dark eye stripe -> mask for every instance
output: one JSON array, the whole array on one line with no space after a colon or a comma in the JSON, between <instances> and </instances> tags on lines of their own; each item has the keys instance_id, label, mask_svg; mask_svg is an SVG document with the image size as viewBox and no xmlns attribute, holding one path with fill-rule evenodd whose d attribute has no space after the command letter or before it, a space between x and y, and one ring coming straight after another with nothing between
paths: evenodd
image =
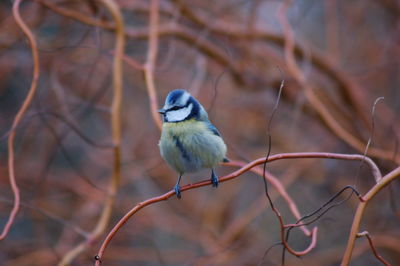
<instances>
[{"instance_id":1,"label":"dark eye stripe","mask_svg":"<svg viewBox=\"0 0 400 266\"><path fill-rule=\"evenodd\" d=\"M174 106L168 109L167 111L173 111L185 108L189 106L190 102L189 100L186 104L187 105L181 106Z\"/></svg>"},{"instance_id":2,"label":"dark eye stripe","mask_svg":"<svg viewBox=\"0 0 400 266\"><path fill-rule=\"evenodd\" d=\"M174 106L170 108L166 111L173 111L178 110L183 108L185 107L178 106Z\"/></svg>"}]
</instances>

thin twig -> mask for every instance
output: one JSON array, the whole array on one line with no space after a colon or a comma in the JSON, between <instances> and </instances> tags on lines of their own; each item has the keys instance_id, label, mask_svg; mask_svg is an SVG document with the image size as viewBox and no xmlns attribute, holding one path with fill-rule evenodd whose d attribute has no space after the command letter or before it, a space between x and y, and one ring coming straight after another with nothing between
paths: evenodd
<instances>
[{"instance_id":1,"label":"thin twig","mask_svg":"<svg viewBox=\"0 0 400 266\"><path fill-rule=\"evenodd\" d=\"M46 210L28 203L21 202L20 206L21 206L41 214L49 219L54 220L54 221L59 223L64 226L70 228L78 234L83 237L87 237L90 235L86 231L70 222L63 219L51 213ZM0 197L0 201L11 205L12 201L2 197Z\"/></svg>"},{"instance_id":2,"label":"thin twig","mask_svg":"<svg viewBox=\"0 0 400 266\"><path fill-rule=\"evenodd\" d=\"M365 158L367 154L370 147L370 145L374 136L375 126L375 110L376 106L379 101L384 100L384 97L380 97L376 99L373 105L371 113L371 128L370 135L368 139L367 143L365 147L364 153L363 154ZM356 177L355 186L357 186L359 174L361 170L363 164L362 163L364 162L361 162L359 167L357 171Z\"/></svg>"},{"instance_id":3,"label":"thin twig","mask_svg":"<svg viewBox=\"0 0 400 266\"><path fill-rule=\"evenodd\" d=\"M277 111L281 96L284 85L284 78L282 78L282 79L278 93L278 96L273 109L270 116L267 126L267 130L268 144L266 159L264 164L263 165L263 179L265 191L266 196L271 207L271 208L275 213L275 214L279 216L277 209L275 208L272 200L268 192L268 186L265 175L266 171L266 165L271 152L272 145L271 128L272 123L274 116Z\"/></svg>"},{"instance_id":4,"label":"thin twig","mask_svg":"<svg viewBox=\"0 0 400 266\"><path fill-rule=\"evenodd\" d=\"M289 228L288 232L292 228L301 226L303 225L299 223L319 213L323 210L324 210L322 214L318 215L317 219L321 217L326 211L341 204L349 199L352 194L354 193L359 197L362 195L353 187L348 185L343 188L333 196L326 202L321 206L312 212L306 215L305 215L294 224L287 224L286 227L290 227ZM323 209L331 203L344 192L349 189L351 189L351 194L345 199L341 201L337 202L330 206L325 210ZM312 221L304 223L305 224L312 224L316 219L312 220Z\"/></svg>"},{"instance_id":5,"label":"thin twig","mask_svg":"<svg viewBox=\"0 0 400 266\"><path fill-rule=\"evenodd\" d=\"M312 224L316 221L318 220L330 210L333 208L338 206L350 199L354 192L360 199L360 194L356 189L351 186L346 186L346 187L342 189L316 210L304 216L300 219L294 224L286 224L284 228L288 228L285 240L288 241L290 233L293 228L300 227L300 225L302 229L303 226ZM327 206L335 199L345 191L348 189L351 189L351 193L344 199L329 206L328 208L324 209ZM313 216L317 215L315 218L310 221L305 222L301 223L300 222ZM282 255L282 262L286 261L285 260L285 250L283 250ZM284 264L283 262L282 265Z\"/></svg>"},{"instance_id":6,"label":"thin twig","mask_svg":"<svg viewBox=\"0 0 400 266\"><path fill-rule=\"evenodd\" d=\"M363 231L363 232L357 234L357 237L361 237L365 236L367 239L370 247L373 252L374 256L385 265L388 266L390 266L390 262L389 264L377 251L374 245L371 237L367 231Z\"/></svg>"}]
</instances>

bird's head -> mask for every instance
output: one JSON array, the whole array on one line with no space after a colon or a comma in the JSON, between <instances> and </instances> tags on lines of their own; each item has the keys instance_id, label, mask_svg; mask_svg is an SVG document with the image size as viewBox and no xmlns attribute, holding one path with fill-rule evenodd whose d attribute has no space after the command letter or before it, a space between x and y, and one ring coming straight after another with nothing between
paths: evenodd
<instances>
[{"instance_id":1,"label":"bird's head","mask_svg":"<svg viewBox=\"0 0 400 266\"><path fill-rule=\"evenodd\" d=\"M181 89L177 89L170 92L169 93L166 98L164 107L157 111L162 114L164 118L164 122L169 122L171 123L185 121L193 118L197 120L201 120L205 117L207 117L207 114L201 104L191 95L185 90Z\"/></svg>"}]
</instances>

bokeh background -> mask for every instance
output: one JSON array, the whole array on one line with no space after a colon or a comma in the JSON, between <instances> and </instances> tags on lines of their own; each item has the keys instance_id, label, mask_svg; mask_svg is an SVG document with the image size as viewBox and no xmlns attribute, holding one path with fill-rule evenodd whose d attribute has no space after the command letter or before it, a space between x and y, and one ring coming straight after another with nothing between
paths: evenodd
<instances>
[{"instance_id":1,"label":"bokeh background","mask_svg":"<svg viewBox=\"0 0 400 266\"><path fill-rule=\"evenodd\" d=\"M99 1L60 0L22 1L20 13L37 40L40 60L40 75L37 92L28 111L18 127L15 143L15 171L22 198L22 206L9 234L0 244L0 265L56 265L72 250L82 243L86 246L70 265L91 265L104 236L125 213L139 202L170 191L178 176L160 157L158 147L160 132L151 113L148 90L143 71L149 49L149 33L152 28L158 36L154 76L157 100L160 108L168 91L177 88L187 88L204 106L228 145L228 158L248 162L267 155L268 125L281 82L285 83L278 109L271 124L272 154L313 151L363 154L369 139L371 143L367 153L385 174L400 164L400 2L396 0L300 0L296 1L258 0L245 1L159 0L158 27L149 27L150 8L156 1L116 1L123 14L126 36L123 76L121 179L108 225L96 239L90 240L90 234L96 226L106 200L113 169L113 154L110 122L115 35L113 17ZM221 184L218 188L204 187L183 193L181 201L174 198L155 204L137 213L112 240L103 260L105 265L281 265L281 246L271 247L280 241L278 222L267 203L262 178L249 172L235 179ZM27 94L32 78L33 63L29 43L12 16L12 1L0 1L0 224L3 229L12 206L13 196L8 182L7 139L14 118ZM374 185L372 173L358 162L318 159L281 160L267 165L267 169L283 183L303 215L315 210L346 185L355 185L362 194ZM396 180L385 188L368 207L360 229L369 231L379 253L393 265L400 264L400 187ZM317 247L301 259L287 255L285 265L338 265L342 257L358 199L353 198L332 209L316 222L319 228ZM380 265L364 239L357 239L352 265ZM270 187L271 196L287 223L296 222L285 201ZM304 249L310 241L300 230L294 230L289 242L295 249ZM183 177L182 185L210 178L209 171L204 171ZM295 66L290 63L290 50L285 50L290 39L294 40ZM218 170L220 177L238 168L221 166ZM376 104L373 116L371 112L377 97L385 97Z\"/></svg>"}]
</instances>

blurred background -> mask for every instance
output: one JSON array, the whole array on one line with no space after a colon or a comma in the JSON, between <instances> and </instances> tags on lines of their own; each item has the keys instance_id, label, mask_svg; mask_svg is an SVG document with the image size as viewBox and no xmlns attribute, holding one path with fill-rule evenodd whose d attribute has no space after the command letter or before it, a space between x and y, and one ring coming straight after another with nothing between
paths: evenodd
<instances>
[{"instance_id":1,"label":"blurred background","mask_svg":"<svg viewBox=\"0 0 400 266\"><path fill-rule=\"evenodd\" d=\"M228 158L248 162L267 155L267 127L283 79L285 83L277 112L271 125L272 154L311 151L363 154L368 141L372 140L367 154L375 161L384 175L400 164L400 2L396 0L300 0L296 1L258 0L189 1L159 0L159 24L153 28L158 36L158 55L155 63L154 78L158 103L161 108L168 91L177 88L187 88L204 106L228 145ZM90 242L90 234L96 226L106 200L113 167L113 155L110 120L115 37L113 17L98 0L23 1L20 7L21 16L32 31L38 43L40 70L38 90L27 113L17 129L15 144L15 172L21 194L22 206L9 234L0 244L0 261L2 265L56 265L81 243L86 246L71 259L71 265L91 265L105 235L125 213L139 202L171 190L178 176L160 157L158 147L160 132L151 114L148 92L143 70L149 47L149 11L158 1L116 1L123 14L126 36L123 76L121 180L106 230ZM174 197L141 210L120 230L110 244L103 259L104 265L282 265L282 247L273 245L280 241L279 223L266 200L262 178L249 172L214 189L210 186L184 192L180 201ZM32 78L33 63L29 43L13 18L11 0L0 1L0 226L4 227L12 207L13 197L8 180L7 139L14 118L28 92ZM280 160L267 165L267 170L281 181L303 215L315 210L346 185L356 184L359 191L364 193L375 184L373 177L367 166L361 168L359 162L322 159ZM400 264L400 201L398 196L400 185L398 179L383 190L367 209L360 228L369 232L379 253L393 265ZM286 254L285 265L338 265L341 261L358 199L354 197L332 209L315 223L319 228L317 247L301 259ZM370 250L365 238L357 239L351 265L381 265ZM269 192L287 224L297 221L282 198L271 185ZM311 240L298 229L292 232L289 242L297 250L305 249ZM208 179L209 171L183 176L182 185ZM238 168L222 166L217 169L220 177ZM374 115L370 114L378 97L385 97L376 104ZM294 41L293 54L289 48L290 40Z\"/></svg>"}]
</instances>

